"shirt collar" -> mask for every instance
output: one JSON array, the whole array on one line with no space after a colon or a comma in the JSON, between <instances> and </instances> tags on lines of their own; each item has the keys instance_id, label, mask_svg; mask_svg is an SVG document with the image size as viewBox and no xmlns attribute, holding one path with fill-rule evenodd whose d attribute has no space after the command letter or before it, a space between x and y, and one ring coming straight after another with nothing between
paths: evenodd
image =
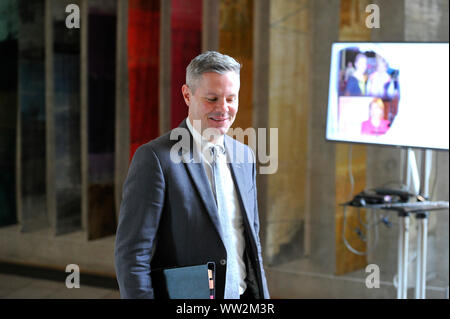
<instances>
[{"instance_id":1,"label":"shirt collar","mask_svg":"<svg viewBox=\"0 0 450 319\"><path fill-rule=\"evenodd\" d=\"M204 139L200 133L195 129L190 121L189 117L186 118L186 122L188 129L189 129L198 148L199 149L201 150L203 154L209 154L209 149L214 146L217 145L221 145L224 149L224 137L222 134L219 138L216 144L210 142Z\"/></svg>"}]
</instances>

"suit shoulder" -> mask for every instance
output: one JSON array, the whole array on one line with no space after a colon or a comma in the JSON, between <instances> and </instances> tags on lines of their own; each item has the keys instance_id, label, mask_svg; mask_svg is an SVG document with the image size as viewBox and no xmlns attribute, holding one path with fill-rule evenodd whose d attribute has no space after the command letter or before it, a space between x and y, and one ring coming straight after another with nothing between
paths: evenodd
<instances>
[{"instance_id":1,"label":"suit shoulder","mask_svg":"<svg viewBox=\"0 0 450 319\"><path fill-rule=\"evenodd\" d=\"M143 145L148 145L149 148L150 146L153 150L158 151L167 147L170 146L171 143L170 136L171 131L170 131L154 139Z\"/></svg>"},{"instance_id":2,"label":"suit shoulder","mask_svg":"<svg viewBox=\"0 0 450 319\"><path fill-rule=\"evenodd\" d=\"M162 135L146 143L139 146L136 152L143 152L145 153L151 150L160 161L165 161L170 155L170 151L172 147L179 139L177 134L173 134L177 137L175 138L171 138L171 134L179 132L177 130L184 129L179 127L169 131Z\"/></svg>"}]
</instances>

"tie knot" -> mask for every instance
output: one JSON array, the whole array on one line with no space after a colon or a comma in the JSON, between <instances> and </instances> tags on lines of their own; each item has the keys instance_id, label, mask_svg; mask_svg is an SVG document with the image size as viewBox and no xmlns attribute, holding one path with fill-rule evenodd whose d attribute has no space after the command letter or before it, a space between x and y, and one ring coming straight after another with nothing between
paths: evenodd
<instances>
[{"instance_id":1,"label":"tie knot","mask_svg":"<svg viewBox=\"0 0 450 319\"><path fill-rule=\"evenodd\" d=\"M213 161L216 161L219 156L225 154L225 148L220 145L215 145L211 147L210 150Z\"/></svg>"}]
</instances>

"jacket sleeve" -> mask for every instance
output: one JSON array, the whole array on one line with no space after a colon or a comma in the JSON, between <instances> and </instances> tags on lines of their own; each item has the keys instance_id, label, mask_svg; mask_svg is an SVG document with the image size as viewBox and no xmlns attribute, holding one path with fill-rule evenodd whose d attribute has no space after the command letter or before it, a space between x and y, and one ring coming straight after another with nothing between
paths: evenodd
<instances>
[{"instance_id":1,"label":"jacket sleeve","mask_svg":"<svg viewBox=\"0 0 450 319\"><path fill-rule=\"evenodd\" d=\"M137 149L130 165L127 177L124 183L115 246L115 267L121 298L155 298L150 277L151 270L150 265L153 247L164 203L165 182L163 172L158 158L149 144L145 144Z\"/></svg>"}]
</instances>

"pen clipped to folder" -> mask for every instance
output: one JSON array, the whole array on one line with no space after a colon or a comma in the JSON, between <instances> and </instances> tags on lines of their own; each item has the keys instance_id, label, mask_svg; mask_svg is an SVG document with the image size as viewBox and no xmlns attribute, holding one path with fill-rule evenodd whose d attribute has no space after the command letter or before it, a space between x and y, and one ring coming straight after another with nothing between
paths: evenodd
<instances>
[{"instance_id":1,"label":"pen clipped to folder","mask_svg":"<svg viewBox=\"0 0 450 319\"><path fill-rule=\"evenodd\" d=\"M210 293L210 299L214 299L214 283L213 274L213 270L209 269L208 270L208 277Z\"/></svg>"}]
</instances>

